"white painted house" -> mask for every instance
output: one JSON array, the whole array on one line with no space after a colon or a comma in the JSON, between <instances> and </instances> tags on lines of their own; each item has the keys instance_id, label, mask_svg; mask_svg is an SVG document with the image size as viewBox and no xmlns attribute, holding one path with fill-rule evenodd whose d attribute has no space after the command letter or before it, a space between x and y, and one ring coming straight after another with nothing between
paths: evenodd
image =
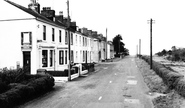
<instances>
[{"instance_id":1,"label":"white painted house","mask_svg":"<svg viewBox=\"0 0 185 108\"><path fill-rule=\"evenodd\" d=\"M8 67L15 68L20 65L20 67L26 66L30 66L32 75L37 73L37 69L56 70L63 70L68 68L68 38L67 34L66 27L61 24L58 24L40 14L40 5L36 3L28 6L30 8L26 8L10 1L6 0L7 1L0 1L1 6L0 9L0 13L3 14L0 18L0 30L1 28L0 37L0 47L1 51L0 56L0 68ZM48 7L41 11L48 11L53 12ZM70 32L72 38L74 33ZM72 45L72 50L76 49ZM55 20L54 17L53 20Z\"/></svg>"},{"instance_id":2,"label":"white painted house","mask_svg":"<svg viewBox=\"0 0 185 108\"><path fill-rule=\"evenodd\" d=\"M104 47L105 47L104 42L97 34L97 31L95 38L91 33L89 34L87 29L82 29L76 30L76 23L70 22L72 26L70 26L70 34L68 37L68 31L66 26L67 19L63 18L62 13L55 15L55 11L48 7L44 7L42 11L40 11L40 5L33 0L31 4L27 8L15 3L8 0L0 1L1 6L0 9L1 16L0 17L0 51L1 49L0 58L0 69L7 67L7 68L11 68L15 69L19 67L30 67L30 74L36 74L38 69L45 69L51 71L63 71L64 69L68 69L69 64L69 60L68 41L70 37L71 43L71 61L74 63L87 63L98 62L105 58L105 54Z\"/></svg>"}]
</instances>

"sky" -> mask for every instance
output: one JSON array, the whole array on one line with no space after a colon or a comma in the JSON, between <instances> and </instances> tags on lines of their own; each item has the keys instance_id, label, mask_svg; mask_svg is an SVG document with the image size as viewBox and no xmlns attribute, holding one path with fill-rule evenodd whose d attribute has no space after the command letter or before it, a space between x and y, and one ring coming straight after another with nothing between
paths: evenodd
<instances>
[{"instance_id":1,"label":"sky","mask_svg":"<svg viewBox=\"0 0 185 108\"><path fill-rule=\"evenodd\" d=\"M150 26L149 21L151 18L155 21L152 26L153 30L152 34L153 44L153 54L163 50L163 49L170 50L172 46L185 47L185 38L184 40L185 34L185 1L183 0L69 0L70 6L69 8L72 21L76 21L78 27L85 27L91 30L101 33L106 37L106 27L108 30L108 40L112 41L112 40L117 34L121 34L122 38L123 38L122 42L124 42L127 49L129 49L131 55L135 55L137 50L136 51L136 47L139 43L139 39L141 39L141 54L146 55L150 55ZM50 7L55 10L57 15L61 11L63 11L64 16L67 16L67 3L66 5L67 0L38 0L42 8L43 7ZM31 0L10 0L21 5L27 7Z\"/></svg>"}]
</instances>

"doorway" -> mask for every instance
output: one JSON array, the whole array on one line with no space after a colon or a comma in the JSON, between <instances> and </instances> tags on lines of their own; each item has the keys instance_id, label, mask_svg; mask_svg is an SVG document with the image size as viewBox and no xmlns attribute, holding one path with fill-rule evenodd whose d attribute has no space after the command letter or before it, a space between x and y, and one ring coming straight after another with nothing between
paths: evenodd
<instances>
[{"instance_id":1,"label":"doorway","mask_svg":"<svg viewBox=\"0 0 185 108\"><path fill-rule=\"evenodd\" d=\"M31 72L31 56L30 51L23 51L23 67L25 71L25 73L26 73L30 74Z\"/></svg>"}]
</instances>

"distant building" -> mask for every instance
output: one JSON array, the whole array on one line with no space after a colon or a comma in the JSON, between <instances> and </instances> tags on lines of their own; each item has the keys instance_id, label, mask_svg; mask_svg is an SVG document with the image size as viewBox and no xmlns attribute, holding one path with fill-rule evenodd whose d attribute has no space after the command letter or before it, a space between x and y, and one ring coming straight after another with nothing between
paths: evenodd
<instances>
[{"instance_id":1,"label":"distant building","mask_svg":"<svg viewBox=\"0 0 185 108\"><path fill-rule=\"evenodd\" d=\"M114 47L111 41L108 41L107 44L107 59L111 59L114 58Z\"/></svg>"}]
</instances>

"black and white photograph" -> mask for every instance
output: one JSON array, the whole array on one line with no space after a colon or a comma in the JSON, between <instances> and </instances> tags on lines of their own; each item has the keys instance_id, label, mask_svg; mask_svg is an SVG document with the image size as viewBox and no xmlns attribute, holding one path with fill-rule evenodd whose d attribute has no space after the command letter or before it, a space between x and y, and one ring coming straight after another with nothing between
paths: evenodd
<instances>
[{"instance_id":1,"label":"black and white photograph","mask_svg":"<svg viewBox=\"0 0 185 108\"><path fill-rule=\"evenodd\" d=\"M0 94L0 108L185 108L185 37L185 0L89 0L0 0Z\"/></svg>"}]
</instances>

